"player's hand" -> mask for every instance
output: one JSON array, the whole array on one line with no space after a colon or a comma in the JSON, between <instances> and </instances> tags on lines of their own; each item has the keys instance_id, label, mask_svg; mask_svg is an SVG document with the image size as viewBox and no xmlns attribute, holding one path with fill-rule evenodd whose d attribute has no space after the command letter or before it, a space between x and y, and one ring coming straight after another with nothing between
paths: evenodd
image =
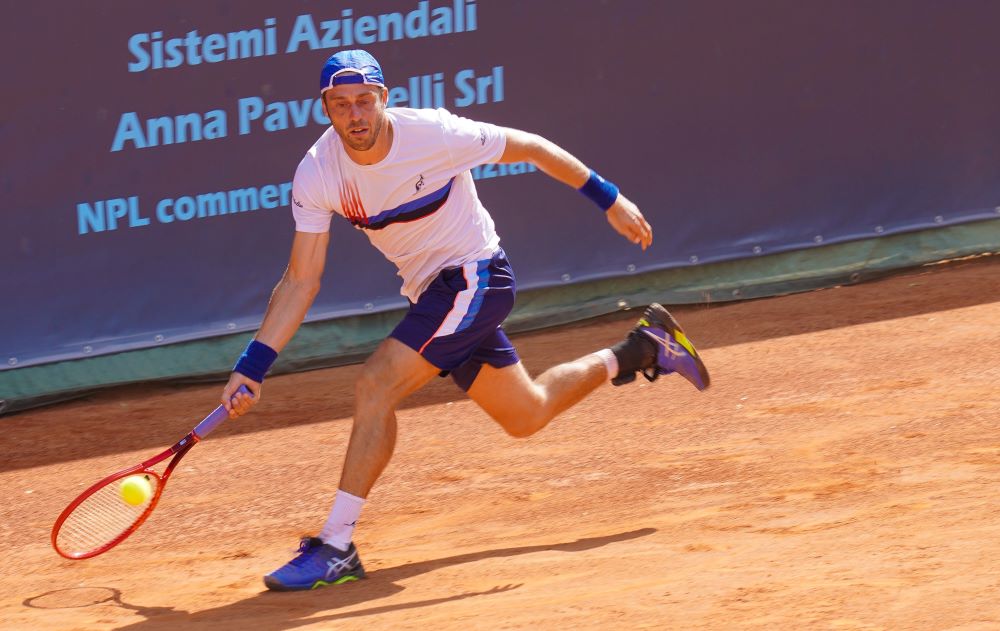
<instances>
[{"instance_id":1,"label":"player's hand","mask_svg":"<svg viewBox=\"0 0 1000 631\"><path fill-rule=\"evenodd\" d=\"M635 205L623 195L619 194L613 206L606 211L607 220L616 231L632 242L639 245L644 250L652 244L652 228Z\"/></svg>"},{"instance_id":2,"label":"player's hand","mask_svg":"<svg viewBox=\"0 0 1000 631\"><path fill-rule=\"evenodd\" d=\"M246 413L260 400L261 384L240 373L233 372L221 395L221 402L229 413L229 418L234 419ZM245 385L251 392L253 396L237 391L241 385Z\"/></svg>"}]
</instances>

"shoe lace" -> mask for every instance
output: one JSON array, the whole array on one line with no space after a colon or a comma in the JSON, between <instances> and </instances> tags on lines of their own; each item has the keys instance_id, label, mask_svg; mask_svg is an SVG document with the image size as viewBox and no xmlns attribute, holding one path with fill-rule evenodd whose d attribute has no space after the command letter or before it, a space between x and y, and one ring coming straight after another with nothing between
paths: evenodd
<instances>
[{"instance_id":1,"label":"shoe lace","mask_svg":"<svg viewBox=\"0 0 1000 631\"><path fill-rule=\"evenodd\" d=\"M312 537L305 537L301 539L298 550L299 555L290 561L290 564L296 567L301 567L311 559L314 555L318 553L321 547L322 543L318 538Z\"/></svg>"}]
</instances>

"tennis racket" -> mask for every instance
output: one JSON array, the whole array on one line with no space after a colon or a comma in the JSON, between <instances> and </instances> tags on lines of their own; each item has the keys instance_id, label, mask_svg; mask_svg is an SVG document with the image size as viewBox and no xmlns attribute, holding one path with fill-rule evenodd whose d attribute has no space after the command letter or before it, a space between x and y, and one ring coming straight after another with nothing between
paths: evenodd
<instances>
[{"instance_id":1,"label":"tennis racket","mask_svg":"<svg viewBox=\"0 0 1000 631\"><path fill-rule=\"evenodd\" d=\"M104 553L126 539L147 519L158 503L170 475L184 455L198 442L203 439L229 416L225 407L220 405L185 436L165 451L145 461L107 476L86 489L63 510L53 527L51 538L52 544L57 553L68 559L85 559ZM148 482L152 491L145 499L134 505L124 498L120 488L122 481L131 476L143 476ZM175 455L161 475L151 468L171 456ZM239 391L250 395L246 386L240 386Z\"/></svg>"}]
</instances>

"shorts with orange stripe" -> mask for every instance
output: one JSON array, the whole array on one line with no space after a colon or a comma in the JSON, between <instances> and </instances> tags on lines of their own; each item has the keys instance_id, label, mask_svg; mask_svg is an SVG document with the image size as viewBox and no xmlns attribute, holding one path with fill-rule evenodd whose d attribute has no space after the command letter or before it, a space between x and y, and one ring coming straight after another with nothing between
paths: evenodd
<instances>
[{"instance_id":1,"label":"shorts with orange stripe","mask_svg":"<svg viewBox=\"0 0 1000 631\"><path fill-rule=\"evenodd\" d=\"M501 326L513 307L516 290L514 274L503 250L499 248L492 258L468 263L462 266L442 270L418 299L390 335L416 351L441 371L441 377L450 374L458 386L468 391L484 363L497 368L515 364L519 361L517 353Z\"/></svg>"}]
</instances>

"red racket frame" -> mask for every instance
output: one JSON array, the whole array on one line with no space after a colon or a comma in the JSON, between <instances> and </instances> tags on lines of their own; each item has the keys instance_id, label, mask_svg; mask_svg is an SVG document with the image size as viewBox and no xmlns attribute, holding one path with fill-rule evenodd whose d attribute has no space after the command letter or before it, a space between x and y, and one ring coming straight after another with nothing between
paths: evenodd
<instances>
[{"instance_id":1,"label":"red racket frame","mask_svg":"<svg viewBox=\"0 0 1000 631\"><path fill-rule=\"evenodd\" d=\"M86 489L65 508L56 521L51 532L51 543L56 552L65 558L75 560L91 558L109 550L123 541L139 528L149 516L156 506L172 472L183 456L198 442L204 438L229 416L224 406L220 405L183 438L163 452L145 461L107 476ZM60 549L57 543L57 539L60 528L71 513L84 501L99 490L112 483L123 478L138 473L143 473L155 476L158 480L157 488L153 497L146 509L132 525L111 541L93 550L84 553L70 554ZM150 468L169 457L176 454L161 475ZM243 385L237 391L253 396L249 390Z\"/></svg>"},{"instance_id":2,"label":"red racket frame","mask_svg":"<svg viewBox=\"0 0 1000 631\"><path fill-rule=\"evenodd\" d=\"M157 505L170 474L181 459L200 438L192 431L175 444L163 452L141 463L107 476L84 491L64 509L55 523L51 533L51 542L57 553L66 558L75 560L90 558L103 553L122 542L142 525ZM154 475L158 480L157 487L153 497L146 509L132 525L111 541L89 552L74 554L67 553L60 549L57 543L59 529L72 512L89 497L104 487L121 479L139 473ZM150 468L173 454L177 454L161 475Z\"/></svg>"}]
</instances>

